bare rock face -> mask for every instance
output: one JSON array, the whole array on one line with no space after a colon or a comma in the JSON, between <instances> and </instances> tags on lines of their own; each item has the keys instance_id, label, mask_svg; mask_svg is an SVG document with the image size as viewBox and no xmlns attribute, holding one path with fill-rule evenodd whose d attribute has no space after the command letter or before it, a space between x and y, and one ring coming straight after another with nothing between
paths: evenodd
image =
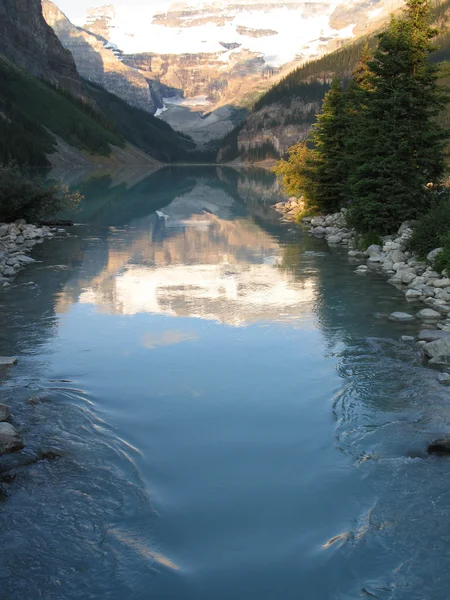
<instances>
[{"instance_id":1,"label":"bare rock face","mask_svg":"<svg viewBox=\"0 0 450 600\"><path fill-rule=\"evenodd\" d=\"M82 96L82 84L71 53L64 48L53 31L44 20L40 0L0 0L0 52L13 62L33 75L45 80L59 88L69 91L78 96Z\"/></svg>"},{"instance_id":2,"label":"bare rock face","mask_svg":"<svg viewBox=\"0 0 450 600\"><path fill-rule=\"evenodd\" d=\"M72 53L79 73L85 78L100 85L121 98L130 104L153 114L162 103L154 100L149 82L142 74L123 63L120 57L120 53L104 39L72 24L53 2L49 0L43 0L42 4L45 20L54 30L63 46Z\"/></svg>"}]
</instances>

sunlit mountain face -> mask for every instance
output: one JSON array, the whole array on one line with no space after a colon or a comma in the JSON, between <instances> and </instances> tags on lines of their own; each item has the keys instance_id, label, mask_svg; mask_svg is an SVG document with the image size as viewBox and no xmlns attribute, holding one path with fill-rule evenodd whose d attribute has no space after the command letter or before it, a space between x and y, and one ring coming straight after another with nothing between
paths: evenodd
<instances>
[{"instance_id":1,"label":"sunlit mountain face","mask_svg":"<svg viewBox=\"0 0 450 600\"><path fill-rule=\"evenodd\" d=\"M150 88L149 109L176 128L189 134L199 145L221 137L243 118L255 95L267 89L298 65L332 51L349 41L376 29L401 2L401 0L322 0L315 2L288 0L228 0L221 2L201 2L131 3L115 0L104 6L94 5L86 10L70 0L55 2L80 29L70 31L63 14L56 18L54 10L49 9L51 2L44 0L50 26L54 27L63 44L71 50L79 67L87 77L102 81L102 73L93 73L87 64L87 55L93 60L100 57L110 70L116 68L135 85L142 104L144 96L142 81L148 80ZM123 81L114 82L119 94L125 95ZM94 53L79 45L81 37L84 45L93 46ZM125 72L119 63L132 70ZM128 92L126 100L133 103Z\"/></svg>"},{"instance_id":2,"label":"sunlit mountain face","mask_svg":"<svg viewBox=\"0 0 450 600\"><path fill-rule=\"evenodd\" d=\"M104 266L100 272L68 284L58 299L57 311L65 311L76 294L81 304L93 305L96 310L108 313L131 315L139 313L163 314L173 317L190 317L217 321L234 326L243 326L258 321L291 320L310 310L315 294L314 277L300 280L283 267L283 257L286 250L277 239L257 224L248 214L245 208L225 191L211 188L207 183L199 182L191 190L179 196L157 213L133 221L125 234L123 229L116 227L109 228ZM88 251L84 259L87 266L92 260ZM149 339L148 344L157 343Z\"/></svg>"}]
</instances>

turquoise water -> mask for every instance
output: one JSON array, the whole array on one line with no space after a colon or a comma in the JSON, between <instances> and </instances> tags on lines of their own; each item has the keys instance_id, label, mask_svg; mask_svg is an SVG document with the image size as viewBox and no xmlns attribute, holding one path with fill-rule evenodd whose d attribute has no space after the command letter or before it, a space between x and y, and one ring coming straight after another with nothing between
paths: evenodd
<instances>
[{"instance_id":1,"label":"turquoise water","mask_svg":"<svg viewBox=\"0 0 450 600\"><path fill-rule=\"evenodd\" d=\"M445 600L450 579L446 567L450 534L449 461L425 455L427 441L450 431L450 391L437 383L435 371L426 368L416 347L400 342L400 335L417 333L419 324L392 324L385 317L394 310L414 310L397 291L377 275L358 276L343 250L333 250L290 224L282 224L270 207L278 198L272 175L265 172L207 168L178 168L147 174L138 172L109 175L63 174L61 178L85 194L69 238L44 242L34 253L40 261L21 274L14 288L0 296L0 355L19 355L18 366L1 374L0 398L9 404L26 443L24 452L1 460L16 465L16 478L0 507L0 598L40 599L271 600L380 598ZM56 449L62 457L30 463L40 449Z\"/></svg>"}]
</instances>

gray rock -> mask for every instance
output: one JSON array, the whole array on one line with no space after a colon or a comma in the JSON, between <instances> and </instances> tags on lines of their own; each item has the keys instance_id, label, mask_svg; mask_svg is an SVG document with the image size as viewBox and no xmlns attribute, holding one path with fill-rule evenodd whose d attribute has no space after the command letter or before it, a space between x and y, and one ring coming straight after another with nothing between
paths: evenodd
<instances>
[{"instance_id":1,"label":"gray rock","mask_svg":"<svg viewBox=\"0 0 450 600\"><path fill-rule=\"evenodd\" d=\"M410 321L414 320L415 317L411 314L399 311L398 311L391 313L389 316L389 320L394 321L404 321L402 322Z\"/></svg>"},{"instance_id":2,"label":"gray rock","mask_svg":"<svg viewBox=\"0 0 450 600\"><path fill-rule=\"evenodd\" d=\"M422 291L415 289L408 289L405 295L407 299L416 299L421 297L422 295Z\"/></svg>"},{"instance_id":3,"label":"gray rock","mask_svg":"<svg viewBox=\"0 0 450 600\"><path fill-rule=\"evenodd\" d=\"M404 335L401 336L401 341L406 342L414 342L415 340L416 339L412 336Z\"/></svg>"},{"instance_id":4,"label":"gray rock","mask_svg":"<svg viewBox=\"0 0 450 600\"><path fill-rule=\"evenodd\" d=\"M0 421L7 421L9 418L11 413L9 411L9 406L6 406L6 404L0 404Z\"/></svg>"},{"instance_id":5,"label":"gray rock","mask_svg":"<svg viewBox=\"0 0 450 600\"><path fill-rule=\"evenodd\" d=\"M325 222L324 218L322 217L315 217L311 219L311 225L316 226L322 226Z\"/></svg>"},{"instance_id":6,"label":"gray rock","mask_svg":"<svg viewBox=\"0 0 450 600\"><path fill-rule=\"evenodd\" d=\"M445 337L441 339L427 343L423 346L423 350L426 356L430 357L430 363L435 364L450 364L450 337Z\"/></svg>"},{"instance_id":7,"label":"gray rock","mask_svg":"<svg viewBox=\"0 0 450 600\"><path fill-rule=\"evenodd\" d=\"M450 385L450 374L446 373L439 373L437 377L438 380L441 384L446 385Z\"/></svg>"},{"instance_id":8,"label":"gray rock","mask_svg":"<svg viewBox=\"0 0 450 600\"><path fill-rule=\"evenodd\" d=\"M339 234L335 234L337 235L329 235L327 238L327 242L330 244L337 244L341 243L342 239L343 239L341 235Z\"/></svg>"},{"instance_id":9,"label":"gray rock","mask_svg":"<svg viewBox=\"0 0 450 600\"><path fill-rule=\"evenodd\" d=\"M415 274L411 272L401 272L401 279L402 283L406 284L410 284L415 278Z\"/></svg>"},{"instance_id":10,"label":"gray rock","mask_svg":"<svg viewBox=\"0 0 450 600\"><path fill-rule=\"evenodd\" d=\"M367 249L367 253L369 257L375 256L380 254L382 253L382 249L381 246L375 244L371 244Z\"/></svg>"},{"instance_id":11,"label":"gray rock","mask_svg":"<svg viewBox=\"0 0 450 600\"><path fill-rule=\"evenodd\" d=\"M9 407L3 404L0 404L0 422L5 421L9 418L10 414L10 412Z\"/></svg>"},{"instance_id":12,"label":"gray rock","mask_svg":"<svg viewBox=\"0 0 450 600\"><path fill-rule=\"evenodd\" d=\"M20 255L17 257L17 261L20 263L25 264L30 264L36 262L36 260L28 256L24 255Z\"/></svg>"},{"instance_id":13,"label":"gray rock","mask_svg":"<svg viewBox=\"0 0 450 600\"><path fill-rule=\"evenodd\" d=\"M427 342L430 342L446 338L450 338L450 333L442 330L435 330L425 329L420 332L418 336L418 340L423 340Z\"/></svg>"},{"instance_id":14,"label":"gray rock","mask_svg":"<svg viewBox=\"0 0 450 600\"><path fill-rule=\"evenodd\" d=\"M368 262L371 263L380 263L383 261L384 257L384 255L380 255L373 255L368 258Z\"/></svg>"},{"instance_id":15,"label":"gray rock","mask_svg":"<svg viewBox=\"0 0 450 600\"><path fill-rule=\"evenodd\" d=\"M397 263L404 262L406 257L405 258L405 254L398 249L393 249L389 254L389 258L393 263Z\"/></svg>"},{"instance_id":16,"label":"gray rock","mask_svg":"<svg viewBox=\"0 0 450 600\"><path fill-rule=\"evenodd\" d=\"M440 319L441 316L440 313L433 309L427 308L421 310L417 313L417 317L424 320L433 320Z\"/></svg>"},{"instance_id":17,"label":"gray rock","mask_svg":"<svg viewBox=\"0 0 450 600\"><path fill-rule=\"evenodd\" d=\"M431 262L432 261L438 256L438 254L442 252L443 248L437 248L428 253L427 258L427 260Z\"/></svg>"},{"instance_id":18,"label":"gray rock","mask_svg":"<svg viewBox=\"0 0 450 600\"><path fill-rule=\"evenodd\" d=\"M0 357L0 366L11 366L16 364L17 362L17 358L13 357Z\"/></svg>"},{"instance_id":19,"label":"gray rock","mask_svg":"<svg viewBox=\"0 0 450 600\"><path fill-rule=\"evenodd\" d=\"M17 451L22 449L24 445L18 433L15 429L10 423L4 422L0 422L0 454Z\"/></svg>"},{"instance_id":20,"label":"gray rock","mask_svg":"<svg viewBox=\"0 0 450 600\"><path fill-rule=\"evenodd\" d=\"M325 235L326 233L326 232L325 228L321 226L318 226L313 229L313 233L316 235Z\"/></svg>"},{"instance_id":21,"label":"gray rock","mask_svg":"<svg viewBox=\"0 0 450 600\"><path fill-rule=\"evenodd\" d=\"M445 288L450 286L450 279L448 278L440 278L438 279L433 280L435 281L430 282L430 286L431 285L436 288Z\"/></svg>"}]
</instances>

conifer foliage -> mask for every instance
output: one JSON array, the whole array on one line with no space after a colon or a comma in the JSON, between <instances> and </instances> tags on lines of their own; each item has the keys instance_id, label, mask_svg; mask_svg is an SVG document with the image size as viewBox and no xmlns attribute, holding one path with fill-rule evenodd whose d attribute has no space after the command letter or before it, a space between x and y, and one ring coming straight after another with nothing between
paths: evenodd
<instances>
[{"instance_id":1,"label":"conifer foliage","mask_svg":"<svg viewBox=\"0 0 450 600\"><path fill-rule=\"evenodd\" d=\"M311 135L313 166L306 175L314 181L314 195L306 198L325 213L349 206L349 221L358 231L384 234L394 231L402 221L414 218L433 202L434 195L429 193L426 186L428 182L438 183L444 172L445 147L449 136L437 121L436 117L448 101L445 89L438 84L439 66L428 59L433 51L432 40L437 32L429 26L430 12L429 0L407 0L402 18L393 17L387 30L378 36L378 45L371 58L368 48L364 50L361 61L344 93L338 80L334 82L324 101L322 109Z\"/></svg>"}]
</instances>

